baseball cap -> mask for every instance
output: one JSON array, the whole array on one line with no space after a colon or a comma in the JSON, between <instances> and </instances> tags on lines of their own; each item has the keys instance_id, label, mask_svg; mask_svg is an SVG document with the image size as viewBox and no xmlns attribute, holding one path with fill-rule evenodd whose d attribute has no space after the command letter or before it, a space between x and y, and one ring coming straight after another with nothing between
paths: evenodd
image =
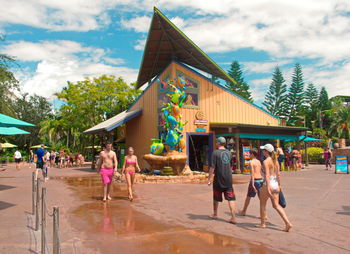
<instances>
[{"instance_id":1,"label":"baseball cap","mask_svg":"<svg viewBox=\"0 0 350 254\"><path fill-rule=\"evenodd\" d=\"M222 144L226 144L226 139L223 137L218 137L217 140L218 143Z\"/></svg>"},{"instance_id":2,"label":"baseball cap","mask_svg":"<svg viewBox=\"0 0 350 254\"><path fill-rule=\"evenodd\" d=\"M274 151L274 147L270 144L265 144L264 146L260 146L260 149L265 150L266 150L271 153L272 152Z\"/></svg>"}]
</instances>

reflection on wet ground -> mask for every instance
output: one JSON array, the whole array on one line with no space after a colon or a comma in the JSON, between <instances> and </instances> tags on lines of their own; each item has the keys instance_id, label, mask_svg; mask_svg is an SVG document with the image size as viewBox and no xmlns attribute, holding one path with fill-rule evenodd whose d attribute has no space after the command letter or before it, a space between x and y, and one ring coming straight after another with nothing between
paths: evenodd
<instances>
[{"instance_id":1,"label":"reflection on wet ground","mask_svg":"<svg viewBox=\"0 0 350 254\"><path fill-rule=\"evenodd\" d=\"M255 254L278 253L262 245L254 244L231 237L201 230L196 230L164 224L149 216L134 210L127 198L127 192L125 184L114 183L113 190L112 201L105 203L100 201L100 197L102 185L99 178L78 177L80 178L63 178L78 195L79 199L86 202L77 202L81 205L73 211L71 218L71 224L78 230L85 233L85 245L99 251L104 254L115 253L168 253L172 254L179 253L189 253L193 254L212 253L245 253Z\"/></svg>"}]
</instances>

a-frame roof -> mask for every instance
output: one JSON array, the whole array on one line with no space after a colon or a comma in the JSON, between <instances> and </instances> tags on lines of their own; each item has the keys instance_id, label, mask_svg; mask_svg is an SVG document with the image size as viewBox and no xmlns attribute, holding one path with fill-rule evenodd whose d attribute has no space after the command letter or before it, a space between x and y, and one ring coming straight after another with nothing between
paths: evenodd
<instances>
[{"instance_id":1,"label":"a-frame roof","mask_svg":"<svg viewBox=\"0 0 350 254\"><path fill-rule=\"evenodd\" d=\"M237 83L193 42L164 15L154 6L154 12L151 23L139 73L137 83L137 87L141 86L163 71L166 66L173 60L179 61L227 81Z\"/></svg>"}]
</instances>

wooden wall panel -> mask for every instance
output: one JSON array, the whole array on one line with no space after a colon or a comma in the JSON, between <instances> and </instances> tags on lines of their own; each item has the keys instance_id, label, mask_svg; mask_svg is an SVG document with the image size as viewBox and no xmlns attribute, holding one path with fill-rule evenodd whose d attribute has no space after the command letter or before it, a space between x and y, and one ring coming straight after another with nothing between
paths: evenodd
<instances>
[{"instance_id":1,"label":"wooden wall panel","mask_svg":"<svg viewBox=\"0 0 350 254\"><path fill-rule=\"evenodd\" d=\"M200 97L199 108L182 108L183 120L188 122L184 129L184 134L186 139L186 132L195 132L196 127L194 123L196 112L200 110L204 112L206 120L210 122L223 123L235 123L265 125L269 124L271 125L278 126L278 120L270 115L236 96L213 84L206 79L181 65L174 62L167 67L161 75L161 80L168 72L172 80L176 74L176 69L200 82ZM140 167L150 167L142 158L143 155L149 153L149 149L151 142L151 138L158 138L158 129L157 125L158 121L157 107L158 99L157 85L151 85L144 93L138 101L132 106L130 110L143 109L142 115L126 123L126 145L134 147L136 153L139 159ZM209 125L206 130L209 131Z\"/></svg>"},{"instance_id":2,"label":"wooden wall panel","mask_svg":"<svg viewBox=\"0 0 350 254\"><path fill-rule=\"evenodd\" d=\"M148 167L150 166L142 159L143 155L150 152L151 138L158 138L158 125L157 127L158 119L157 110L158 96L157 85L153 83L147 89L139 99L129 110L133 110L142 109L142 114L138 117L131 120L126 123L126 146L128 147L132 146L135 150L135 152L139 159L139 163L141 168ZM171 67L170 65L161 75L161 79L164 74L167 74Z\"/></svg>"}]
</instances>

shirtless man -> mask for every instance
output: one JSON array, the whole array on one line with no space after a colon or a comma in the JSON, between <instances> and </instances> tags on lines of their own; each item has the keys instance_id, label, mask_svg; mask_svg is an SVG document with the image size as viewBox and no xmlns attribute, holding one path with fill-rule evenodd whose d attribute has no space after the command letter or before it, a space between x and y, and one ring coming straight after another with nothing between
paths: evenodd
<instances>
[{"instance_id":1,"label":"shirtless man","mask_svg":"<svg viewBox=\"0 0 350 254\"><path fill-rule=\"evenodd\" d=\"M247 197L246 197L243 209L239 212L239 215L244 216L246 215L246 212L250 202L250 199L255 197L257 193L260 200L260 190L263 184L263 178L261 172L261 164L259 160L257 159L258 155L258 151L256 149L252 149L250 153L251 162L250 163L250 168L251 180L248 187Z\"/></svg>"},{"instance_id":2,"label":"shirtless man","mask_svg":"<svg viewBox=\"0 0 350 254\"><path fill-rule=\"evenodd\" d=\"M111 150L113 145L109 142L107 142L105 146L105 149L100 154L98 163L97 168L98 171L101 175L103 186L103 202L106 202L107 199L111 201L110 192L111 186L114 173L115 170L117 170L117 165L118 165L116 156L115 152Z\"/></svg>"}]
</instances>

